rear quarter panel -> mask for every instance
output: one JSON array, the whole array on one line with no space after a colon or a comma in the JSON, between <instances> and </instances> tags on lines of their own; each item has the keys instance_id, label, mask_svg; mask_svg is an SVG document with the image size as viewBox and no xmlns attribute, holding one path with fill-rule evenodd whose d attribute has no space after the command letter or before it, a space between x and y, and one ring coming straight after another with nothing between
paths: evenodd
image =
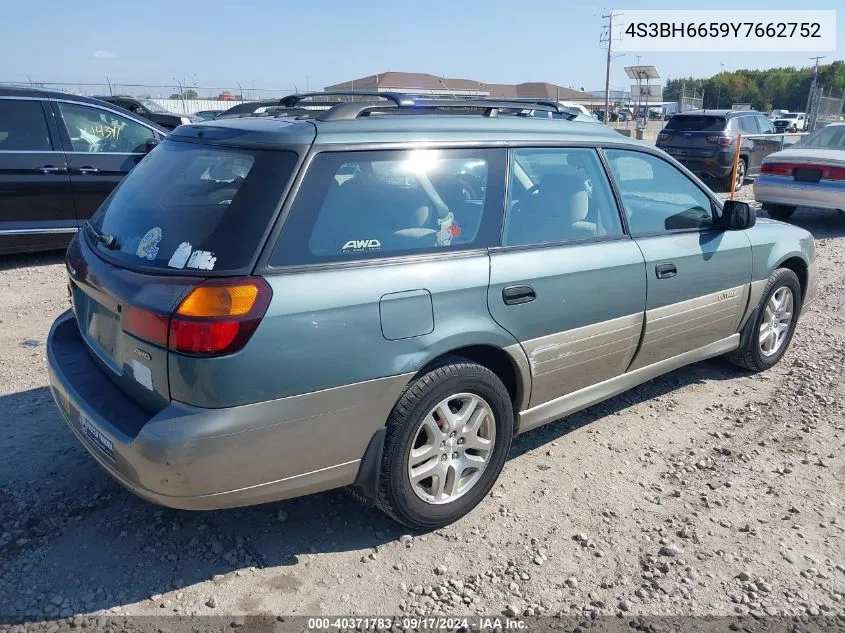
<instances>
[{"instance_id":1,"label":"rear quarter panel","mask_svg":"<svg viewBox=\"0 0 845 633\"><path fill-rule=\"evenodd\" d=\"M249 343L241 352L221 358L198 359L170 353L170 379L172 399L199 407L226 407L276 399L384 377L408 375L407 380L431 360L456 348L472 345L486 345L502 348L516 344L516 340L492 319L487 309L487 289L489 281L489 257L486 252L464 256L398 263L387 262L371 265L270 275L266 277L274 294L268 311ZM382 299L397 292L414 300L397 302L386 309ZM406 331L401 339L392 333Z\"/></svg>"}]
</instances>

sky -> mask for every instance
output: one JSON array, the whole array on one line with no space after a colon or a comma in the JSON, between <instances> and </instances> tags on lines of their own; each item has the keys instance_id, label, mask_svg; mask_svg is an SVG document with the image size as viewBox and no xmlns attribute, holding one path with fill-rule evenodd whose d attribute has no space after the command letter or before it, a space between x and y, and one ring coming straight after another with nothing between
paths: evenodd
<instances>
[{"instance_id":1,"label":"sky","mask_svg":"<svg viewBox=\"0 0 845 633\"><path fill-rule=\"evenodd\" d=\"M562 0L547 2L517 2L513 0L429 0L421 3L398 0L321 0L317 2L279 0L224 2L217 0L118 2L79 0L67 3L42 3L0 0L4 24L19 27L5 29L0 44L0 82L62 82L130 84L165 84L238 90L238 82L243 89L318 90L331 84L388 71L425 72L444 77L473 79L487 83L516 83L539 80L591 91L605 88L605 54L599 44L603 14L609 10L701 8L714 9L738 8L735 1L709 0L705 6L687 7L678 2L619 0L619 6ZM827 55L823 63L845 58L845 4L837 13L837 52L749 53L628 53L612 61L611 88L620 89L630 86L623 67L639 63L655 65L661 77L710 76L722 70L784 66L810 66L810 55ZM833 0L743 0L742 9L835 9L839 3Z\"/></svg>"}]
</instances>

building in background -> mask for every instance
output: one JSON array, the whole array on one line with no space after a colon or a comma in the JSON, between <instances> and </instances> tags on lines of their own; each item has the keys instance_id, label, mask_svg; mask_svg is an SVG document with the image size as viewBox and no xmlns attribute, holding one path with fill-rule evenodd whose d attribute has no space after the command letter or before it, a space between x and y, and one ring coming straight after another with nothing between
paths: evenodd
<instances>
[{"instance_id":1,"label":"building in background","mask_svg":"<svg viewBox=\"0 0 845 633\"><path fill-rule=\"evenodd\" d=\"M587 107L599 105L599 100L589 93L545 82L529 82L517 84L494 84L465 79L445 78L423 73L386 72L324 87L326 91L356 90L382 92L409 92L445 96L508 98L524 98L543 99L576 103Z\"/></svg>"}]
</instances>

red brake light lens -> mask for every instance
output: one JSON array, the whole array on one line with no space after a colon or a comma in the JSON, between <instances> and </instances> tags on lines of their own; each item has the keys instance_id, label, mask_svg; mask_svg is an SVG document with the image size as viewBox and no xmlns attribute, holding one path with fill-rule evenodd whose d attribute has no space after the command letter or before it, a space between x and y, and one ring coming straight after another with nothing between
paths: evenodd
<instances>
[{"instance_id":1,"label":"red brake light lens","mask_svg":"<svg viewBox=\"0 0 845 633\"><path fill-rule=\"evenodd\" d=\"M821 173L820 180L845 180L845 167L824 166L820 165L771 162L765 163L761 166L761 173L765 174L778 176L793 177L795 169L818 169Z\"/></svg>"},{"instance_id":2,"label":"red brake light lens","mask_svg":"<svg viewBox=\"0 0 845 633\"><path fill-rule=\"evenodd\" d=\"M140 308L131 306L126 309L123 318L123 330L137 337L160 347L167 347L168 335L169 317Z\"/></svg>"},{"instance_id":3,"label":"red brake light lens","mask_svg":"<svg viewBox=\"0 0 845 633\"><path fill-rule=\"evenodd\" d=\"M657 137L657 141L660 142L667 142L671 138L669 134L665 133L659 133Z\"/></svg>"}]
</instances>

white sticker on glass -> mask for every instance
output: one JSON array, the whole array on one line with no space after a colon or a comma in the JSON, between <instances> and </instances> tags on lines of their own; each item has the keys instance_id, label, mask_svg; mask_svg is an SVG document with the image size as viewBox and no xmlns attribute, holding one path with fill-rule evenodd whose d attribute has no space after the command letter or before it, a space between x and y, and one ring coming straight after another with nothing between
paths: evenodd
<instances>
[{"instance_id":1,"label":"white sticker on glass","mask_svg":"<svg viewBox=\"0 0 845 633\"><path fill-rule=\"evenodd\" d=\"M187 267L203 270L213 270L217 258L211 252L196 250L190 257L187 263Z\"/></svg>"},{"instance_id":2,"label":"white sticker on glass","mask_svg":"<svg viewBox=\"0 0 845 633\"><path fill-rule=\"evenodd\" d=\"M145 258L151 261L155 259L159 251L159 244L162 238L162 232L160 227L154 227L147 232L142 239L136 250L136 255L141 258Z\"/></svg>"},{"instance_id":3,"label":"white sticker on glass","mask_svg":"<svg viewBox=\"0 0 845 633\"><path fill-rule=\"evenodd\" d=\"M184 268L191 254L192 246L189 242L182 242L176 250L168 263L168 266L180 269Z\"/></svg>"},{"instance_id":4,"label":"white sticker on glass","mask_svg":"<svg viewBox=\"0 0 845 633\"><path fill-rule=\"evenodd\" d=\"M133 359L131 363L134 379L140 384L149 390L153 390L153 385L151 369L140 362Z\"/></svg>"}]
</instances>

